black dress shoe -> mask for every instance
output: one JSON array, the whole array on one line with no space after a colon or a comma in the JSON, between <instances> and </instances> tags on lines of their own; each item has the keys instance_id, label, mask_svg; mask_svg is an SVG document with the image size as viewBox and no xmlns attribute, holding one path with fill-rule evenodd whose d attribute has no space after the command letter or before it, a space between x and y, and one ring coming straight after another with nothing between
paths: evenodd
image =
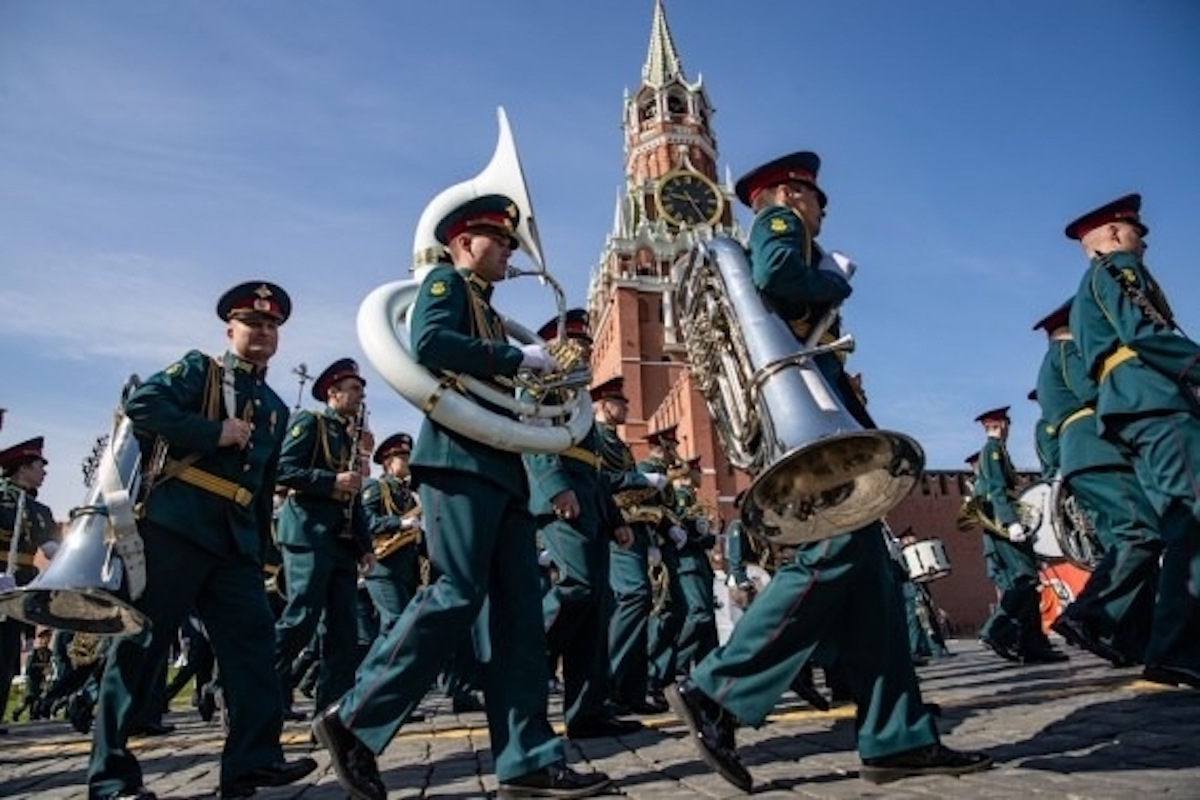
<instances>
[{"instance_id":1,"label":"black dress shoe","mask_svg":"<svg viewBox=\"0 0 1200 800\"><path fill-rule=\"evenodd\" d=\"M1059 616L1051 626L1051 630L1063 637L1071 645L1086 650L1118 667L1126 667L1134 665L1135 661L1096 635L1084 621L1072 618L1064 614Z\"/></svg>"},{"instance_id":2,"label":"black dress shoe","mask_svg":"<svg viewBox=\"0 0 1200 800\"><path fill-rule=\"evenodd\" d=\"M1070 660L1068 655L1052 647L1044 647L1025 651L1021 654L1021 659L1024 664L1045 664L1062 663Z\"/></svg>"},{"instance_id":3,"label":"black dress shoe","mask_svg":"<svg viewBox=\"0 0 1200 800\"><path fill-rule=\"evenodd\" d=\"M932 775L960 775L989 769L993 763L990 756L979 752L957 751L938 744L934 744L883 757L863 759L863 766L860 771L860 777L873 784L881 784L909 777Z\"/></svg>"},{"instance_id":4,"label":"black dress shoe","mask_svg":"<svg viewBox=\"0 0 1200 800\"><path fill-rule=\"evenodd\" d=\"M791 685L792 691L796 693L799 698L818 710L827 712L830 708L830 703L820 692L811 681L802 676L796 679Z\"/></svg>"},{"instance_id":5,"label":"black dress shoe","mask_svg":"<svg viewBox=\"0 0 1200 800\"><path fill-rule=\"evenodd\" d=\"M657 702L651 698L635 699L616 697L612 700L615 714L622 714L650 715L665 713L669 709L665 697L661 702Z\"/></svg>"},{"instance_id":6,"label":"black dress shoe","mask_svg":"<svg viewBox=\"0 0 1200 800\"><path fill-rule=\"evenodd\" d=\"M673 684L667 688L665 694L671 709L687 724L703 760L722 777L743 792L750 792L753 785L752 777L741 763L736 751L734 736L736 721L717 704L696 687L686 682L682 685Z\"/></svg>"},{"instance_id":7,"label":"black dress shoe","mask_svg":"<svg viewBox=\"0 0 1200 800\"><path fill-rule=\"evenodd\" d=\"M143 785L133 790L121 791L107 796L106 800L157 800L157 795Z\"/></svg>"},{"instance_id":8,"label":"black dress shoe","mask_svg":"<svg viewBox=\"0 0 1200 800\"><path fill-rule=\"evenodd\" d=\"M612 716L602 716L596 718L572 722L566 729L566 734L569 739L582 739L612 737L630 734L644 729L644 725L636 720L625 720Z\"/></svg>"},{"instance_id":9,"label":"black dress shoe","mask_svg":"<svg viewBox=\"0 0 1200 800\"><path fill-rule=\"evenodd\" d=\"M354 800L386 800L387 791L379 774L374 753L368 748L343 724L338 713L338 705L333 705L318 716L311 728L318 742L328 750L338 781Z\"/></svg>"},{"instance_id":10,"label":"black dress shoe","mask_svg":"<svg viewBox=\"0 0 1200 800\"><path fill-rule=\"evenodd\" d=\"M292 762L280 761L251 771L221 785L219 793L221 798L237 798L248 797L254 794L257 788L283 786L294 782L304 777L316 769L317 764L313 759L305 757Z\"/></svg>"},{"instance_id":11,"label":"black dress shoe","mask_svg":"<svg viewBox=\"0 0 1200 800\"><path fill-rule=\"evenodd\" d=\"M286 722L302 722L308 720L308 716L306 713L295 710L292 708L285 708L283 712L283 720Z\"/></svg>"},{"instance_id":12,"label":"black dress shoe","mask_svg":"<svg viewBox=\"0 0 1200 800\"><path fill-rule=\"evenodd\" d=\"M207 683L200 692L196 707L203 721L210 722L215 715L216 709L216 697L214 688Z\"/></svg>"},{"instance_id":13,"label":"black dress shoe","mask_svg":"<svg viewBox=\"0 0 1200 800\"><path fill-rule=\"evenodd\" d=\"M980 637L980 643L1004 659L1016 663L1021 663L1022 659L1020 655L1015 648L1011 646L986 637Z\"/></svg>"},{"instance_id":14,"label":"black dress shoe","mask_svg":"<svg viewBox=\"0 0 1200 800\"><path fill-rule=\"evenodd\" d=\"M149 737L162 736L172 733L177 729L175 725L158 721L146 723L134 729L130 733L131 736Z\"/></svg>"},{"instance_id":15,"label":"black dress shoe","mask_svg":"<svg viewBox=\"0 0 1200 800\"><path fill-rule=\"evenodd\" d=\"M460 694L456 694L453 698L452 703L452 709L453 713L480 713L486 711L485 706L477 696L472 691Z\"/></svg>"},{"instance_id":16,"label":"black dress shoe","mask_svg":"<svg viewBox=\"0 0 1200 800\"><path fill-rule=\"evenodd\" d=\"M593 796L607 789L611 782L609 776L601 772L579 773L564 764L550 766L509 781L501 782L498 788L498 798L550 797L555 798L580 798Z\"/></svg>"},{"instance_id":17,"label":"black dress shoe","mask_svg":"<svg viewBox=\"0 0 1200 800\"><path fill-rule=\"evenodd\" d=\"M1194 668L1160 664L1158 665L1146 665L1141 676L1146 680L1151 682L1173 686L1185 685L1195 688L1200 688L1200 671Z\"/></svg>"}]
</instances>

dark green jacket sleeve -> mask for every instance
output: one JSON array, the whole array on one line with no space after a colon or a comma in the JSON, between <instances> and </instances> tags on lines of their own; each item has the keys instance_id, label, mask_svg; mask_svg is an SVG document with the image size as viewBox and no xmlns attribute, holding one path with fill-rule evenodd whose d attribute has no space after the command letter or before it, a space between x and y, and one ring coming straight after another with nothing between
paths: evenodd
<instances>
[{"instance_id":1,"label":"dark green jacket sleeve","mask_svg":"<svg viewBox=\"0 0 1200 800\"><path fill-rule=\"evenodd\" d=\"M814 246L801 218L789 208L776 206L762 210L756 217L752 225L749 242L754 284L786 319L798 319L807 316L811 305L829 305L839 303L851 295L851 285L839 274L818 269L819 250Z\"/></svg>"}]
</instances>

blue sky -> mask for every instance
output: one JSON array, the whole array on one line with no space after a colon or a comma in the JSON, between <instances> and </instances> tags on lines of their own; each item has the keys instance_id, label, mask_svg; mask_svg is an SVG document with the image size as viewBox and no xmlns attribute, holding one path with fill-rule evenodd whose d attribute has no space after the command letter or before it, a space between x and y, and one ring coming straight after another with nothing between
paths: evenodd
<instances>
[{"instance_id":1,"label":"blue sky","mask_svg":"<svg viewBox=\"0 0 1200 800\"><path fill-rule=\"evenodd\" d=\"M303 361L314 373L341 355L362 358L353 327L359 301L375 286L407 275L415 221L433 194L480 171L495 147L495 106L507 108L537 211L546 261L574 304L581 304L613 218L614 197L622 184L621 97L638 86L650 29L653 0L552 0L404 2L261 0L46 2L3 0L0 13L0 405L9 408L0 446L44 434L51 463L43 497L61 517L84 496L78 465L105 427L125 376L153 373L192 347L219 353L225 340L212 308L220 292L243 279L266 278L287 287L295 304L270 381L290 406L298 393L291 369ZM1141 191L1151 232L1148 258L1187 331L1200 331L1194 253L1184 249L1200 195L1200 5L1184 0L1017 0L1008 3L664 0L687 77L702 76L713 105L722 169L737 174L785 151L814 148L825 159L821 179L831 199L823 243L851 254L860 266L844 318L859 343L851 365L864 373L875 418L922 441L931 468L957 468L982 439L972 417L996 405L1013 405L1012 451L1019 466L1032 467L1035 406L1027 400L1045 344L1029 327L1073 291L1084 262L1060 231L1069 218L1128 191ZM527 279L500 286L495 304L531 328L543 323L554 308L547 292ZM379 435L418 428L418 415L367 369L372 426Z\"/></svg>"}]
</instances>

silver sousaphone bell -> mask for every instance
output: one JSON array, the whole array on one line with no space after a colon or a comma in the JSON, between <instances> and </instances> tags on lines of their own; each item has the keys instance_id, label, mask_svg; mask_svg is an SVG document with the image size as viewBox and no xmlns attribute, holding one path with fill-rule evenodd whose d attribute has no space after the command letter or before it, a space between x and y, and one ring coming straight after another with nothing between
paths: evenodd
<instances>
[{"instance_id":1,"label":"silver sousaphone bell","mask_svg":"<svg viewBox=\"0 0 1200 800\"><path fill-rule=\"evenodd\" d=\"M124 564L110 547L112 520L128 514L140 482L140 449L130 421L122 416L104 448L97 472L99 477L90 487L83 506L73 510L64 539L46 570L28 584L0 595L0 613L31 624L53 628L101 635L130 634L142 631L150 623L143 614L117 595L124 582Z\"/></svg>"},{"instance_id":2,"label":"silver sousaphone bell","mask_svg":"<svg viewBox=\"0 0 1200 800\"><path fill-rule=\"evenodd\" d=\"M916 440L895 431L864 429L848 412L815 363L814 356L854 347L849 336L821 346L819 330L799 349L790 328L763 301L751 279L751 269L743 246L729 237L719 236L695 246L683 268L676 298L687 336L689 370L709 409L729 463L755 477L740 507L744 525L768 538L789 545L815 541L860 529L879 519L907 496L922 474L925 456Z\"/></svg>"}]
</instances>

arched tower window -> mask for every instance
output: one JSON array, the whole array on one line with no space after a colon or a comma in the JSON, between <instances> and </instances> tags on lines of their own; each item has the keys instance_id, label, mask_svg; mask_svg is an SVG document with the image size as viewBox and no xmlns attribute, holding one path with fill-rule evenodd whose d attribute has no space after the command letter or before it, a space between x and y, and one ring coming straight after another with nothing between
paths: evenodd
<instances>
[{"instance_id":1,"label":"arched tower window","mask_svg":"<svg viewBox=\"0 0 1200 800\"><path fill-rule=\"evenodd\" d=\"M687 99L681 93L673 92L667 96L667 107L669 114L673 117L680 117L685 116L688 112L688 106Z\"/></svg>"}]
</instances>

